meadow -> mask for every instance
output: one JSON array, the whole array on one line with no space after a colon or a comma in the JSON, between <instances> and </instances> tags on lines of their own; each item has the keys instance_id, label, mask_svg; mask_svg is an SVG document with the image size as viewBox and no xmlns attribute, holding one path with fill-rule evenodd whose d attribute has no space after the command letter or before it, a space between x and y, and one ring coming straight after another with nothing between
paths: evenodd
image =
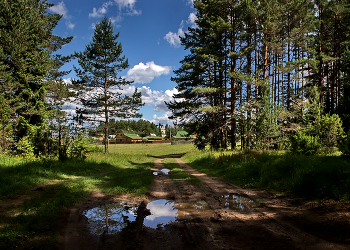
<instances>
[{"instance_id":1,"label":"meadow","mask_svg":"<svg viewBox=\"0 0 350 250\"><path fill-rule=\"evenodd\" d=\"M154 178L151 170L156 159L163 158L162 163L173 172L169 177L176 183L180 181L187 181L194 185L200 185L200 181L183 171L172 158L173 155L181 156L184 161L192 167L211 176L217 176L228 182L247 188L259 188L285 194L289 196L312 200L327 198L342 201L350 201L350 160L337 156L293 156L283 152L221 152L199 151L190 144L171 145L167 144L143 144L129 145L110 145L110 155L95 153L90 154L85 161L76 161L72 160L61 162L53 159L49 160L27 160L15 157L0 155L0 249L54 249L58 241L59 229L63 228L67 209L87 197L94 190L99 190L107 195L129 194L133 196L143 196L151 184Z\"/></svg>"}]
</instances>

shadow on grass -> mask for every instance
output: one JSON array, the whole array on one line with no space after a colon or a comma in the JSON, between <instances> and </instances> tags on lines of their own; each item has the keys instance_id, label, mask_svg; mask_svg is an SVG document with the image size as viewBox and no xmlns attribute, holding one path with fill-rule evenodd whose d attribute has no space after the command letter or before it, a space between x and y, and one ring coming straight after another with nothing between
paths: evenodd
<instances>
[{"instance_id":1,"label":"shadow on grass","mask_svg":"<svg viewBox=\"0 0 350 250\"><path fill-rule=\"evenodd\" d=\"M59 226L62 222L65 215L65 208L69 207L80 201L90 193L93 189L99 189L108 194L133 193L140 194L147 190L153 179L153 175L149 170L150 164L133 163L129 160L127 166L121 166L104 163L74 161L61 162L55 161L36 161L34 162L26 162L12 166L5 166L0 164L0 249L55 249L58 237L57 235ZM23 199L24 195L28 197L28 199Z\"/></svg>"}]
</instances>

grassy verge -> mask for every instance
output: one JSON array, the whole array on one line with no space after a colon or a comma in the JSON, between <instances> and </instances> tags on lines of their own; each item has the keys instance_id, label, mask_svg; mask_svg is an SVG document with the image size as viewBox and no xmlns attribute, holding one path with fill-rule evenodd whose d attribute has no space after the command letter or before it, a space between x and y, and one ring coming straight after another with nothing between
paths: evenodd
<instances>
[{"instance_id":1,"label":"grassy verge","mask_svg":"<svg viewBox=\"0 0 350 250\"><path fill-rule=\"evenodd\" d=\"M85 198L94 190L98 189L109 195L129 193L133 195L143 195L153 180L151 169L156 158L173 154L183 155L193 149L193 145L174 145L166 144L142 145L110 145L110 155L92 154L84 161L71 161L61 162L53 160L43 160L27 161L19 158L0 156L0 249L56 249L59 230L63 225L65 213L65 208L70 207Z\"/></svg>"},{"instance_id":2,"label":"grassy verge","mask_svg":"<svg viewBox=\"0 0 350 250\"><path fill-rule=\"evenodd\" d=\"M226 181L245 187L253 187L271 190L278 192L284 193L291 196L312 199L316 199L329 198L337 200L350 201L350 160L336 156L294 156L286 154L282 152L252 152L248 153L234 152L222 153L196 152L185 155L182 159L192 167L211 176L220 176Z\"/></svg>"},{"instance_id":3,"label":"grassy verge","mask_svg":"<svg viewBox=\"0 0 350 250\"><path fill-rule=\"evenodd\" d=\"M195 186L197 186L201 185L201 181L197 178L188 173L186 173L184 169L178 167L178 164L175 159L171 158L166 158L162 160L162 164L167 168L171 170L170 175L170 177L174 182L176 184L184 181L189 183Z\"/></svg>"}]
</instances>

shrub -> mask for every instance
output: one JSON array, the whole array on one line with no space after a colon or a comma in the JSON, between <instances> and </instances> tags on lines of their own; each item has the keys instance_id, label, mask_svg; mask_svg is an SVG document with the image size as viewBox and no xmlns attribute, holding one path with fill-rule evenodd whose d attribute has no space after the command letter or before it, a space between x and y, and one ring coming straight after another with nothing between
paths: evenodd
<instances>
[{"instance_id":1,"label":"shrub","mask_svg":"<svg viewBox=\"0 0 350 250\"><path fill-rule=\"evenodd\" d=\"M296 135L291 136L290 141L291 142L290 149L292 153L293 154L314 155L318 153L320 153L322 146L320 142L319 141L319 137L317 136L306 135L303 131L299 131Z\"/></svg>"},{"instance_id":2,"label":"shrub","mask_svg":"<svg viewBox=\"0 0 350 250\"><path fill-rule=\"evenodd\" d=\"M350 131L349 131L346 137L340 142L339 147L340 151L342 152L344 156L350 156Z\"/></svg>"},{"instance_id":3,"label":"shrub","mask_svg":"<svg viewBox=\"0 0 350 250\"><path fill-rule=\"evenodd\" d=\"M21 157L29 159L34 157L34 147L32 146L28 136L24 136L26 137L21 138L19 142L15 144L16 146L16 151L17 155L21 156Z\"/></svg>"},{"instance_id":4,"label":"shrub","mask_svg":"<svg viewBox=\"0 0 350 250\"><path fill-rule=\"evenodd\" d=\"M73 142L68 149L68 152L69 158L74 159L85 160L87 156L88 153L93 152L102 152L102 149L97 146L97 145L89 143L89 140L85 135L79 134L74 140Z\"/></svg>"}]
</instances>

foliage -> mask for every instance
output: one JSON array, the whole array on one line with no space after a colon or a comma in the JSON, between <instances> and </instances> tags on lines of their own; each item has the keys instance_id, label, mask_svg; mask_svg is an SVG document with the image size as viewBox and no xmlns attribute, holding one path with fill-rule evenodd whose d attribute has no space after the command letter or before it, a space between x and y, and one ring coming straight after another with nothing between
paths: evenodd
<instances>
[{"instance_id":1,"label":"foliage","mask_svg":"<svg viewBox=\"0 0 350 250\"><path fill-rule=\"evenodd\" d=\"M350 132L348 132L347 136L344 137L340 142L339 148L344 156L350 156Z\"/></svg>"},{"instance_id":2,"label":"foliage","mask_svg":"<svg viewBox=\"0 0 350 250\"><path fill-rule=\"evenodd\" d=\"M326 153L332 153L340 140L344 135L343 129L342 126L342 121L338 115L336 114L331 115L327 114L322 116L321 115L320 126L320 139Z\"/></svg>"},{"instance_id":3,"label":"foliage","mask_svg":"<svg viewBox=\"0 0 350 250\"><path fill-rule=\"evenodd\" d=\"M178 94L174 94L174 101L166 104L173 114L173 118L179 119L182 124L187 124L199 136L196 143L202 149L208 145L213 149L227 149L231 143L231 149L235 149L237 141L245 149L258 148L271 149L286 146L289 134L296 133L296 127L310 130L304 135L310 135L326 147L326 152L331 152L341 136L340 121L334 114L339 114L347 132L349 125L348 104L349 100L349 44L350 34L348 29L350 8L348 1L319 1L315 2L310 0L288 1L271 0L255 1L204 0L193 2L197 12L196 26L190 28L181 39L182 45L190 52L181 62L181 67L174 71L175 77L171 79L177 84Z\"/></svg>"},{"instance_id":4,"label":"foliage","mask_svg":"<svg viewBox=\"0 0 350 250\"><path fill-rule=\"evenodd\" d=\"M55 14L48 14L47 9L53 5L44 0L40 1L24 0L5 0L0 2L0 80L1 104L6 103L8 109L5 119L3 115L6 110L2 109L1 128L7 130L7 139L2 142L9 144L13 141L22 143L21 139L25 137L24 141L31 141L35 155L42 154L47 154L46 149L41 146L41 140L43 135L39 135L40 128L45 124L45 120L52 114L51 105L47 102L48 98L47 93L56 82L57 78L65 74L58 70L70 57L63 57L56 53L60 48L71 41L73 37L63 38L53 35L52 31L57 25L62 16ZM37 140L33 141L32 127L23 124L37 126Z\"/></svg>"},{"instance_id":5,"label":"foliage","mask_svg":"<svg viewBox=\"0 0 350 250\"><path fill-rule=\"evenodd\" d=\"M264 85L262 97L259 102L255 105L258 110L255 115L255 128L256 138L252 141L255 142L254 148L258 149L266 149L275 148L280 143L281 137L282 120L283 108L279 106L271 100L271 92L269 85L265 86Z\"/></svg>"},{"instance_id":6,"label":"foliage","mask_svg":"<svg viewBox=\"0 0 350 250\"><path fill-rule=\"evenodd\" d=\"M70 146L67 151L69 158L72 159L84 160L87 158L87 154L93 152L100 152L101 154L102 149L96 145L91 143L89 139L83 134L79 134L74 140L72 144Z\"/></svg>"},{"instance_id":7,"label":"foliage","mask_svg":"<svg viewBox=\"0 0 350 250\"><path fill-rule=\"evenodd\" d=\"M1 94L0 95L0 148L3 152L7 152L7 150L9 150L13 140L12 137L12 131L13 133L12 125L10 122L11 113L11 109L6 100L3 93Z\"/></svg>"},{"instance_id":8,"label":"foliage","mask_svg":"<svg viewBox=\"0 0 350 250\"><path fill-rule=\"evenodd\" d=\"M109 122L109 134L113 135L117 133L128 133L137 134L142 137L148 136L152 133L158 135L156 136L160 136L159 130L155 124L146 120L142 119L137 120L139 121L131 120L123 120L117 121L114 119L110 119ZM100 122L99 126L94 130L90 130L90 135L95 136L99 133L103 133L105 130L105 126L104 122Z\"/></svg>"},{"instance_id":9,"label":"foliage","mask_svg":"<svg viewBox=\"0 0 350 250\"><path fill-rule=\"evenodd\" d=\"M34 148L31 144L30 140L28 136L21 138L19 142L17 143L16 144L16 153L20 156L24 158L30 159L34 157Z\"/></svg>"},{"instance_id":10,"label":"foliage","mask_svg":"<svg viewBox=\"0 0 350 250\"><path fill-rule=\"evenodd\" d=\"M302 131L298 131L295 135L291 136L290 140L291 144L290 146L290 150L293 154L314 155L320 153L321 153L322 146L321 144L318 136L307 135L306 132Z\"/></svg>"}]
</instances>

